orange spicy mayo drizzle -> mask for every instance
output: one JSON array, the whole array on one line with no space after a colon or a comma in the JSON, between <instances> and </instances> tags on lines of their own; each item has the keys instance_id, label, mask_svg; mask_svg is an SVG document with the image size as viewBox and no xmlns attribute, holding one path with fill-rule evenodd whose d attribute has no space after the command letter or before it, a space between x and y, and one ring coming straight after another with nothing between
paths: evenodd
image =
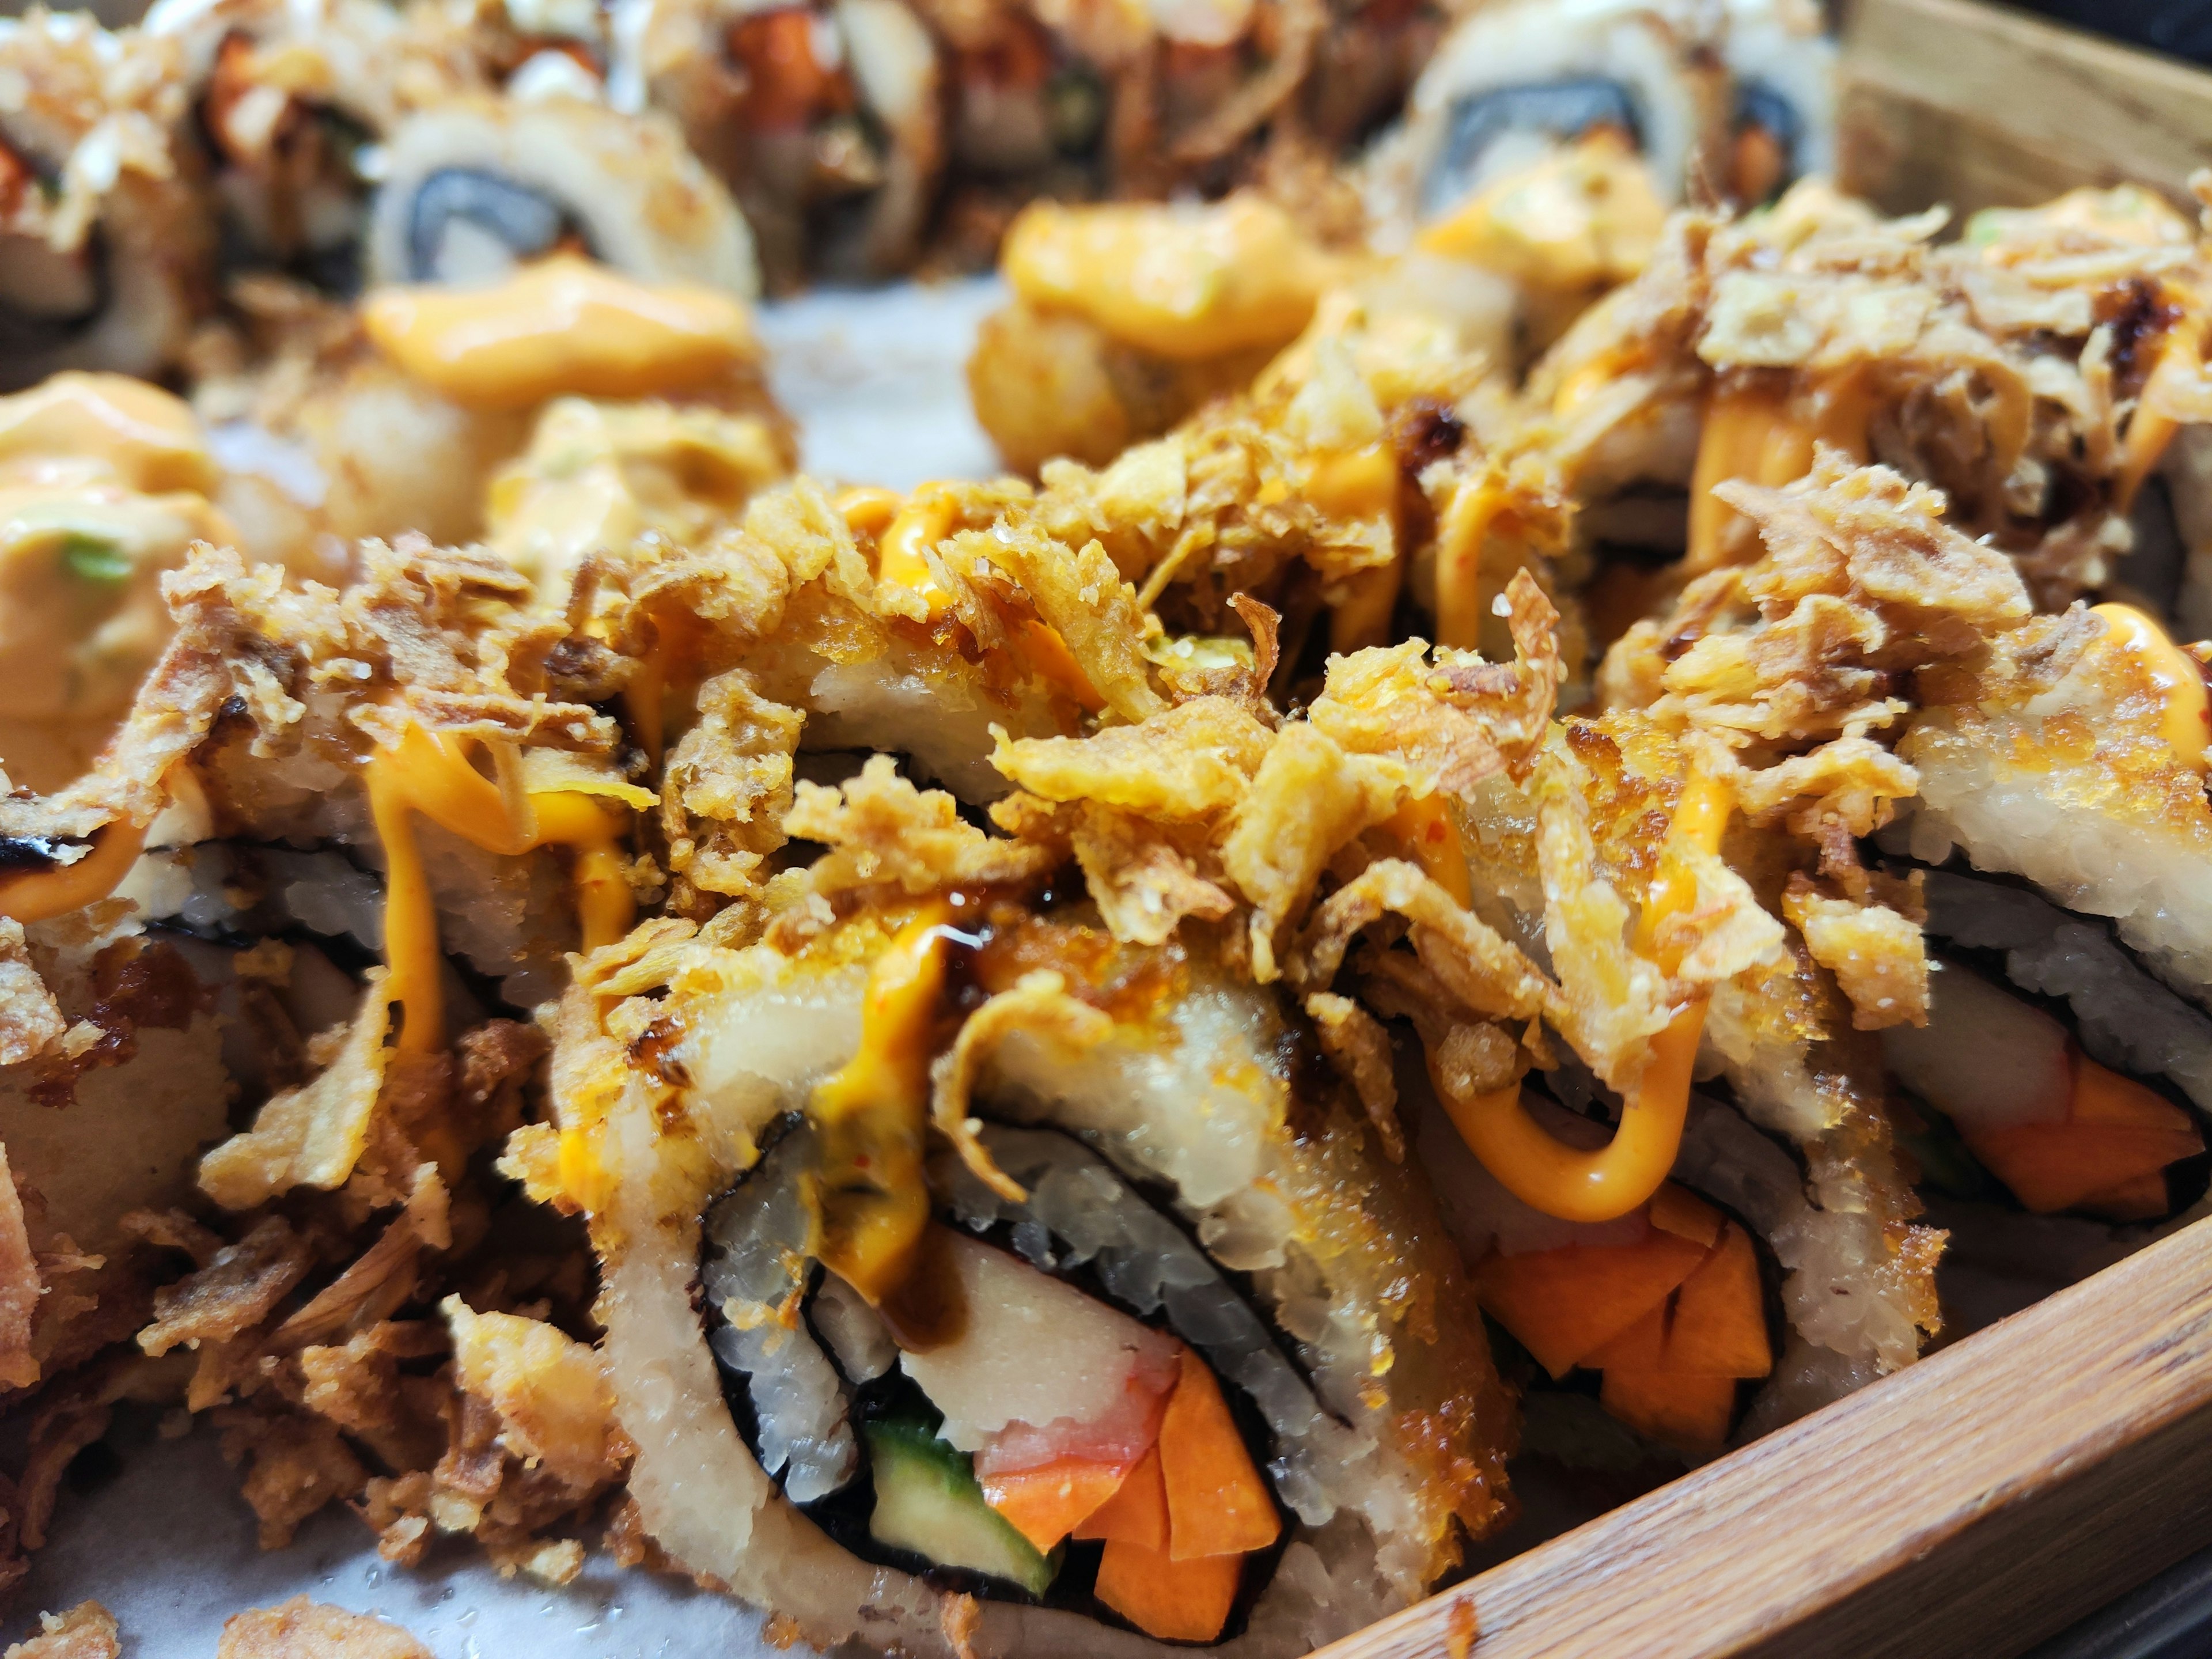
<instances>
[{"instance_id":1,"label":"orange spicy mayo drizzle","mask_svg":"<svg viewBox=\"0 0 2212 1659\"><path fill-rule=\"evenodd\" d=\"M2160 735L2183 763L2203 771L2208 765L2207 746L2212 743L2212 694L2209 694L2203 667L2154 622L2134 607L2115 602L2093 606L2093 613L2106 621L2106 633L2093 649L2117 651L2136 658L2149 686L2162 702Z\"/></svg>"},{"instance_id":2,"label":"orange spicy mayo drizzle","mask_svg":"<svg viewBox=\"0 0 2212 1659\"><path fill-rule=\"evenodd\" d=\"M928 902L902 928L871 969L864 998L861 1041L853 1058L815 1089L811 1109L822 1139L822 1261L878 1309L893 1300L920 1264L928 1224L929 1200L923 1171L933 1042L945 975L944 943L951 907L940 898Z\"/></svg>"},{"instance_id":3,"label":"orange spicy mayo drizzle","mask_svg":"<svg viewBox=\"0 0 2212 1659\"><path fill-rule=\"evenodd\" d=\"M0 916L28 924L65 915L108 896L126 875L143 848L147 830L120 819L103 827L92 837L88 854L74 863L50 869L27 872L0 878Z\"/></svg>"},{"instance_id":4,"label":"orange spicy mayo drizzle","mask_svg":"<svg viewBox=\"0 0 2212 1659\"><path fill-rule=\"evenodd\" d=\"M1717 383L1708 400L1691 488L1689 531L1685 569L1700 574L1729 562L1726 531L1737 515L1734 508L1713 495L1713 486L1736 479L1778 488L1805 476L1813 467L1817 445L1825 442L1863 462L1869 453L1868 425L1872 415L1872 396L1863 371L1850 371L1820 386L1778 390L1754 380L1729 380Z\"/></svg>"},{"instance_id":5,"label":"orange spicy mayo drizzle","mask_svg":"<svg viewBox=\"0 0 2212 1659\"><path fill-rule=\"evenodd\" d=\"M1626 1214L1651 1197L1673 1166L1686 1114L1688 1092L1705 1012L1705 1000L1701 997L1686 1003L1654 1039L1644 1073L1626 1105L1620 1125L1606 1147L1587 1151L1568 1148L1552 1137L1521 1105L1518 1082L1462 1104L1443 1093L1446 1107L1472 1152L1513 1195L1545 1213L1577 1223L1600 1223ZM1656 944L1662 925L1695 903L1696 879L1682 854L1717 849L1733 805L1725 786L1694 769L1686 779L1638 927L1637 948L1670 974L1679 967L1681 951Z\"/></svg>"},{"instance_id":6,"label":"orange spicy mayo drizzle","mask_svg":"<svg viewBox=\"0 0 2212 1659\"><path fill-rule=\"evenodd\" d=\"M399 1048L410 1052L434 1052L446 1043L435 911L410 814L416 811L489 852L513 856L547 845L568 845L575 850L573 880L585 951L614 942L628 930L635 910L619 842L620 820L596 798L579 791L551 791L527 795L519 823L500 788L471 767L456 738L410 726L396 744L376 751L365 769L372 813L387 858L385 928L387 996L404 1011Z\"/></svg>"},{"instance_id":7,"label":"orange spicy mayo drizzle","mask_svg":"<svg viewBox=\"0 0 2212 1659\"><path fill-rule=\"evenodd\" d=\"M932 570L925 555L951 534L960 513L957 495L943 486L924 483L907 499L878 487L848 489L837 497L836 507L855 533L877 532L877 580L910 592L921 599L933 625L949 612L953 600ZM1101 712L1106 706L1059 633L1043 621L1031 617L1014 633L1010 644L1029 669L1091 714Z\"/></svg>"}]
</instances>

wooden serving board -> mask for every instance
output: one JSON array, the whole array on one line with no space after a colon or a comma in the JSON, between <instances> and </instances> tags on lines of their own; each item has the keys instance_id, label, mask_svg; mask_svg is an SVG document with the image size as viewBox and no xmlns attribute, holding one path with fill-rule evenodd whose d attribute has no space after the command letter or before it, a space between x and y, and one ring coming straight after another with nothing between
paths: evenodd
<instances>
[{"instance_id":1,"label":"wooden serving board","mask_svg":"<svg viewBox=\"0 0 2212 1659\"><path fill-rule=\"evenodd\" d=\"M1947 202L1963 215L1986 205L2026 205L2080 185L2134 182L2152 185L2186 204L2190 173L2212 163L2212 73L1978 0L1855 0L1846 22L1838 84L1838 169L1844 188L1897 214Z\"/></svg>"},{"instance_id":2,"label":"wooden serving board","mask_svg":"<svg viewBox=\"0 0 2212 1659\"><path fill-rule=\"evenodd\" d=\"M2008 1659L2212 1540L2212 1222L2200 1223L1856 1395L1324 1650L1325 1659L1722 1659L1724 1655L1775 1659Z\"/></svg>"}]
</instances>

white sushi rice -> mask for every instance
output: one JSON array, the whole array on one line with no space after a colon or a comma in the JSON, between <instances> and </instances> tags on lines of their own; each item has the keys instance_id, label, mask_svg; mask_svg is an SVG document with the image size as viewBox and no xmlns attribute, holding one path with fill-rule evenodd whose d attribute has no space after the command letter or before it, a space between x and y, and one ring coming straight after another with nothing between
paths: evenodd
<instances>
[{"instance_id":1,"label":"white sushi rice","mask_svg":"<svg viewBox=\"0 0 2212 1659\"><path fill-rule=\"evenodd\" d=\"M2094 798L2066 793L2064 772L2018 769L1989 749L1966 742L1938 724L1915 732L1909 756L1920 775L1921 805L1911 822L1909 843L1913 857L1931 865L1942 863L1954 845L1964 849L1976 868L2023 876L2069 911L2112 919L2123 938L2164 980L2201 1002L2212 996L2212 882L2204 878L2204 851L2190 839L2153 826L2125 822L2098 809Z\"/></svg>"}]
</instances>

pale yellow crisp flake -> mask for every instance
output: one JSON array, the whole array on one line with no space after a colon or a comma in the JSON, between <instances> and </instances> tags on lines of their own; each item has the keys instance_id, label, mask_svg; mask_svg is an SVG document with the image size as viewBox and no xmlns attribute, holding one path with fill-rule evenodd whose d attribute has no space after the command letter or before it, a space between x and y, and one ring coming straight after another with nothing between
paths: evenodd
<instances>
[{"instance_id":1,"label":"pale yellow crisp flake","mask_svg":"<svg viewBox=\"0 0 2212 1659\"><path fill-rule=\"evenodd\" d=\"M350 1028L336 1028L325 1037L343 1033L343 1046L321 1073L307 1085L274 1095L260 1109L252 1127L214 1149L201 1160L199 1179L202 1189L225 1208L247 1210L300 1185L331 1190L344 1183L365 1149L385 1074L391 1006L384 994L385 970L371 969L358 1013Z\"/></svg>"}]
</instances>

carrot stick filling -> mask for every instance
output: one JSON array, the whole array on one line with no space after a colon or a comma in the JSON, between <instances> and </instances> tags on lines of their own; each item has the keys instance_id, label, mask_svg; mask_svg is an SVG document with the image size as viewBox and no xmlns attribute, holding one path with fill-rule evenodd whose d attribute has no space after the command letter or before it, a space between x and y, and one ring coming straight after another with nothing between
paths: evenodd
<instances>
[{"instance_id":1,"label":"carrot stick filling","mask_svg":"<svg viewBox=\"0 0 2212 1659\"><path fill-rule=\"evenodd\" d=\"M1733 1419L1738 1380L1761 1377L1771 1371L1772 1356L1755 1245L1742 1227L1684 1189L1662 1186L1645 1210L1650 1231L1635 1243L1598 1247L1575 1245L1512 1255L1493 1250L1474 1271L1480 1303L1556 1378L1580 1367L1602 1372L1600 1401L1608 1412L1653 1439L1692 1452L1716 1451L1724 1443Z\"/></svg>"},{"instance_id":2,"label":"carrot stick filling","mask_svg":"<svg viewBox=\"0 0 2212 1659\"><path fill-rule=\"evenodd\" d=\"M1152 1443L1134 1460L1110 1464L1067 1456L1018 1474L994 1475L983 1482L984 1498L1042 1553L1068 1537L1105 1543L1094 1591L1099 1601L1151 1637L1162 1640L1211 1641L1219 1637L1231 1611L1247 1554L1272 1547L1281 1531L1279 1517L1211 1370L1187 1346Z\"/></svg>"}]
</instances>

